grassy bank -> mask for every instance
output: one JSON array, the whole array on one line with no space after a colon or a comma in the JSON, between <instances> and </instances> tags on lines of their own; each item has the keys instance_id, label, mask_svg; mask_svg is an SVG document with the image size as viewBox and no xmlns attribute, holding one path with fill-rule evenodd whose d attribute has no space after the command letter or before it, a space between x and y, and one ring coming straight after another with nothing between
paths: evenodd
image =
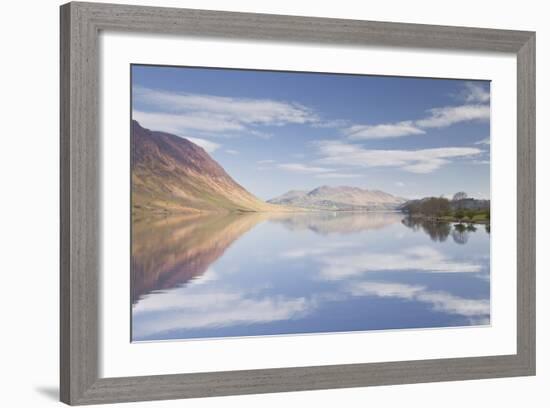
<instances>
[{"instance_id":1,"label":"grassy bank","mask_svg":"<svg viewBox=\"0 0 550 408\"><path fill-rule=\"evenodd\" d=\"M410 217L416 219L428 220L436 222L472 223L485 224L490 224L490 212L486 210L481 211L474 211L464 212L456 211L441 215L427 214L417 213L409 214Z\"/></svg>"}]
</instances>

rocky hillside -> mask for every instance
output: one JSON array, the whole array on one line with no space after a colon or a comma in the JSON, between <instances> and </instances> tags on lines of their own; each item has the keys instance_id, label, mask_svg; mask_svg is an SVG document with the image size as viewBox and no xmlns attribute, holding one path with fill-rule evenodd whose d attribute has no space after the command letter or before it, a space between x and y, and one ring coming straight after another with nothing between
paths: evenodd
<instances>
[{"instance_id":1,"label":"rocky hillside","mask_svg":"<svg viewBox=\"0 0 550 408\"><path fill-rule=\"evenodd\" d=\"M269 203L295 207L328 210L368 210L372 211L381 210L395 210L407 200L378 190L369 190L356 187L340 186L336 187L322 186L310 191L293 190L268 201Z\"/></svg>"},{"instance_id":2,"label":"rocky hillside","mask_svg":"<svg viewBox=\"0 0 550 408\"><path fill-rule=\"evenodd\" d=\"M168 133L153 131L141 127L137 121L133 121L131 139L132 153L132 213L136 215L187 211L192 212L264 211L281 211L280 207L259 200L231 178L219 164L202 148L188 140Z\"/></svg>"}]
</instances>

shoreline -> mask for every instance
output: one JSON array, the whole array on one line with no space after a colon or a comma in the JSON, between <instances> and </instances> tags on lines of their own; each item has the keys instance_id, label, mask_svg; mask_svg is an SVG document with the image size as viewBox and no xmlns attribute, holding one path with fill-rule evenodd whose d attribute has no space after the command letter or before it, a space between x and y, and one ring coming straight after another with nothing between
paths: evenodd
<instances>
[{"instance_id":1,"label":"shoreline","mask_svg":"<svg viewBox=\"0 0 550 408\"><path fill-rule=\"evenodd\" d=\"M490 219L469 219L465 217L461 219L455 217L447 216L437 217L439 216L428 216L419 214L411 215L413 214L402 213L407 217L414 219L443 223L444 222L448 223L471 224L490 224Z\"/></svg>"},{"instance_id":2,"label":"shoreline","mask_svg":"<svg viewBox=\"0 0 550 408\"><path fill-rule=\"evenodd\" d=\"M396 213L403 214L404 216L408 216L408 214L400 210L354 210L348 209L344 210L298 207L284 207L271 210L234 209L208 210L202 210L194 208L169 209L163 208L150 208L146 209L133 207L131 211L133 216L151 215L156 216L187 215L205 215L228 214L267 214L310 213L359 213L363 214Z\"/></svg>"}]
</instances>

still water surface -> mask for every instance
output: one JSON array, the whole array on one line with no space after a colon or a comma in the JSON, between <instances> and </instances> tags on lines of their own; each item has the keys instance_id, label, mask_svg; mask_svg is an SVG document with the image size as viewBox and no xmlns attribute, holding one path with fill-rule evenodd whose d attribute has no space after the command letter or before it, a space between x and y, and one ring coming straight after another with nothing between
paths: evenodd
<instances>
[{"instance_id":1,"label":"still water surface","mask_svg":"<svg viewBox=\"0 0 550 408\"><path fill-rule=\"evenodd\" d=\"M366 330L447 327L490 324L489 229L483 225L472 226L413 222L399 213L319 213L218 215L212 216L180 216L135 222L133 226L132 261L132 341L141 341L238 336L339 332Z\"/></svg>"}]
</instances>

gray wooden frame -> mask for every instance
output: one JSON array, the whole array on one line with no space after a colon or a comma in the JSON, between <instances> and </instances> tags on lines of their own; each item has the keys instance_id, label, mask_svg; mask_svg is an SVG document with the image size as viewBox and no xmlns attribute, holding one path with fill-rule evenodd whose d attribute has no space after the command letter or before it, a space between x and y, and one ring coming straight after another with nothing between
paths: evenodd
<instances>
[{"instance_id":1,"label":"gray wooden frame","mask_svg":"<svg viewBox=\"0 0 550 408\"><path fill-rule=\"evenodd\" d=\"M86 3L69 3L61 7L61 164L61 240L60 375L61 401L70 404L87 404L307 390L531 375L535 374L535 32L377 22L275 15ZM99 227L99 189L98 60L98 34L102 30L279 41L341 44L357 46L371 45L514 53L517 57L517 209L518 213L517 270L517 354L498 356L341 365L117 378L100 378L98 374Z\"/></svg>"}]
</instances>

